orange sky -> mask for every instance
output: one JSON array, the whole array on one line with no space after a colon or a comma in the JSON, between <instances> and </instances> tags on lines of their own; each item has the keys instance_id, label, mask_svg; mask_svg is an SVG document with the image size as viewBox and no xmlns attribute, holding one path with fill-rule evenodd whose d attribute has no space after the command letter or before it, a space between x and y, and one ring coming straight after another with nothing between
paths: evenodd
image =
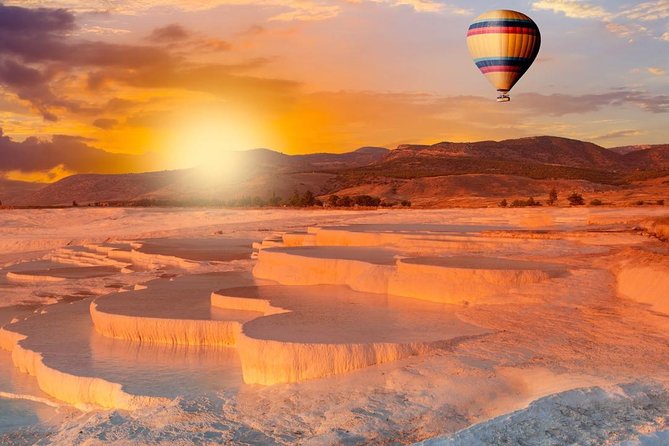
<instances>
[{"instance_id":1,"label":"orange sky","mask_svg":"<svg viewBox=\"0 0 669 446\"><path fill-rule=\"evenodd\" d=\"M221 152L263 147L288 153L343 152L367 145L394 147L399 144L498 139L545 134L588 140L605 146L669 142L665 123L669 109L669 0L629 3L568 0L508 1L503 5L530 13L543 30L544 46L536 64L514 90L513 103L501 106L494 102L494 92L472 64L463 41L466 28L476 15L503 3L487 1L385 0L268 0L186 1L156 0L114 2L66 0L17 0L0 7L0 119L0 174L6 178L51 181L75 172L112 172L177 168L215 162Z\"/></svg>"}]
</instances>

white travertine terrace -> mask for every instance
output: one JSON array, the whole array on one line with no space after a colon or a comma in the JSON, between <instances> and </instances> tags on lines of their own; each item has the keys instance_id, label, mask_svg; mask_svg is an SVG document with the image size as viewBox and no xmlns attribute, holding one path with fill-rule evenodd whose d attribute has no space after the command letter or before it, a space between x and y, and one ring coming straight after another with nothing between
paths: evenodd
<instances>
[{"instance_id":1,"label":"white travertine terrace","mask_svg":"<svg viewBox=\"0 0 669 446\"><path fill-rule=\"evenodd\" d=\"M637 261L633 262L627 260L623 261L617 270L617 286L618 292L621 296L641 303L650 305L652 309L669 315L669 263L665 256L653 253L643 253L635 252Z\"/></svg>"},{"instance_id":2,"label":"white travertine terrace","mask_svg":"<svg viewBox=\"0 0 669 446\"><path fill-rule=\"evenodd\" d=\"M238 344L245 383L267 385L296 382L350 372L369 366L398 360L432 351L436 348L425 343L403 344L378 343L366 344L321 344L289 343L258 339L242 335Z\"/></svg>"},{"instance_id":3,"label":"white travertine terrace","mask_svg":"<svg viewBox=\"0 0 669 446\"><path fill-rule=\"evenodd\" d=\"M258 261L253 271L254 276L261 279L271 280L284 285L318 285L322 284L347 285L357 291L377 293L387 293L388 278L394 270L395 257L399 252L380 248L374 249L327 246L322 247L267 248L260 251Z\"/></svg>"},{"instance_id":4,"label":"white travertine terrace","mask_svg":"<svg viewBox=\"0 0 669 446\"><path fill-rule=\"evenodd\" d=\"M6 277L8 281L13 282L43 283L63 282L73 279L85 279L98 278L112 275L119 272L119 269L107 266L86 266L84 267L75 267L67 268L59 267L35 270L26 269L19 271L11 271L6 273Z\"/></svg>"},{"instance_id":5,"label":"white travertine terrace","mask_svg":"<svg viewBox=\"0 0 669 446\"><path fill-rule=\"evenodd\" d=\"M85 376L72 372L64 371L59 359L62 354L53 356L45 351L58 350L59 341L44 327L48 327L50 322L74 317L82 319L75 309L85 311L89 303L85 300L71 305L63 305L58 308L54 307L52 311L11 324L0 329L0 347L11 352L14 365L21 371L35 377L41 390L52 397L84 409L94 406L132 410L143 407L165 404L168 400L148 396L134 395L125 392L122 385L96 376ZM58 325L60 332L78 328L77 324ZM73 337L86 336L86 332L72 331ZM51 364L54 359L57 364Z\"/></svg>"},{"instance_id":6,"label":"white travertine terrace","mask_svg":"<svg viewBox=\"0 0 669 446\"><path fill-rule=\"evenodd\" d=\"M242 323L261 315L254 310L234 309L227 310L211 308L210 303L211 290L225 286L230 287L253 284L255 280L247 273L220 273L215 274L189 275L172 280L158 279L146 284L146 288L115 295L101 297L91 303L90 312L95 328L100 334L107 337L141 342L199 346L235 346Z\"/></svg>"},{"instance_id":7,"label":"white travertine terrace","mask_svg":"<svg viewBox=\"0 0 669 446\"><path fill-rule=\"evenodd\" d=\"M556 265L496 258L458 256L459 257L429 257L398 259L396 272L390 276L387 291L390 294L443 303L468 303L527 284L539 282L558 275L560 271Z\"/></svg>"},{"instance_id":8,"label":"white travertine terrace","mask_svg":"<svg viewBox=\"0 0 669 446\"><path fill-rule=\"evenodd\" d=\"M457 340L485 334L487 330L460 321L455 314L457 307L398 297L357 292L342 286L262 286L225 289L212 294L212 304L227 307L248 306L251 301L256 309L267 308L265 316L246 322L237 343L245 382L266 385L300 381L345 373L376 364L380 364L451 347L456 344Z\"/></svg>"},{"instance_id":9,"label":"white travertine terrace","mask_svg":"<svg viewBox=\"0 0 669 446\"><path fill-rule=\"evenodd\" d=\"M99 310L97 303L91 302L90 313L95 328L100 334L111 338L131 340L139 342L160 343L182 345L211 346L235 346L242 326L238 321L191 320L187 319L144 317L123 315Z\"/></svg>"},{"instance_id":10,"label":"white travertine terrace","mask_svg":"<svg viewBox=\"0 0 669 446\"><path fill-rule=\"evenodd\" d=\"M561 269L555 265L498 258L457 256L443 257L397 258L400 252L377 248L320 246L315 247L271 248L261 250L254 271L256 277L273 281L285 285L317 285L321 284L346 285L357 291L388 294L445 303L469 302L529 283L541 282L561 273Z\"/></svg>"},{"instance_id":11,"label":"white travertine terrace","mask_svg":"<svg viewBox=\"0 0 669 446\"><path fill-rule=\"evenodd\" d=\"M62 277L58 277L46 275L41 275L25 273L11 272L7 272L6 275L7 280L11 282L15 282L19 283L24 282L32 283L49 282L63 282L67 280L66 278Z\"/></svg>"},{"instance_id":12,"label":"white travertine terrace","mask_svg":"<svg viewBox=\"0 0 669 446\"><path fill-rule=\"evenodd\" d=\"M79 266L104 266L122 269L127 267L128 263L116 261L108 256L109 251L105 250L99 250L97 245L89 244L80 249L68 248L58 249L49 256L50 260L57 263Z\"/></svg>"},{"instance_id":13,"label":"white travertine terrace","mask_svg":"<svg viewBox=\"0 0 669 446\"><path fill-rule=\"evenodd\" d=\"M51 253L50 261L79 266L59 275L25 268L7 273L7 279L32 282L78 278L106 269L132 274L141 269L173 273L117 293L54 307L45 313L7 326L0 331L0 346L12 352L14 365L37 378L40 387L51 396L82 407L89 405L127 409L165 403L163 397L134 395L121 383L132 378L103 368L110 348L121 350L120 357L131 358L123 344L104 344L118 339L140 346L162 345L186 348L180 352L187 357L191 348L208 349L230 347L226 357L239 373L230 372L231 381L268 385L297 382L345 373L414 356L453 349L462 343L494 332L490 329L465 322L457 316L464 304L474 305L551 279L568 279L571 266L559 263L559 256L576 246L584 252L600 252L583 248L578 236L538 231L516 231L504 225L367 225L359 226L311 227L307 231L271 236L259 243L230 241L158 239L63 248ZM666 270L650 265L627 265L617 272L619 294L654 305L658 311L666 311L663 290L669 287ZM40 329L45 320L56 326L68 320L64 314L85 319L85 325L70 327L75 343L94 358L90 376L76 372L59 360L59 350ZM253 271L193 274L198 267L250 257L252 248L259 250ZM601 243L623 246L630 243L631 235L604 234ZM85 336L75 330L90 330Z\"/></svg>"}]
</instances>

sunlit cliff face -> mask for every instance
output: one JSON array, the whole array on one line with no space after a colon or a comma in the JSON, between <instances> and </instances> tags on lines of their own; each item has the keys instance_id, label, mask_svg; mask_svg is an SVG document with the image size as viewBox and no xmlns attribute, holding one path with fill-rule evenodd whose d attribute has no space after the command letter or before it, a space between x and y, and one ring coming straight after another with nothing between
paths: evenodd
<instances>
[{"instance_id":1,"label":"sunlit cliff face","mask_svg":"<svg viewBox=\"0 0 669 446\"><path fill-rule=\"evenodd\" d=\"M340 1L288 0L146 1L8 0L0 8L0 177L33 181L53 181L76 172L128 172L220 164L225 152L263 147L290 153L341 152L369 144L394 148L397 144L499 139L548 134L587 140L606 146L668 142L665 122L669 108L669 4L664 0L631 3L620 1L509 0L504 7L525 11L538 23L544 37L540 58L514 90L513 103L501 106L493 102L495 94L470 60L464 40L466 28L476 15L496 5L481 1L387 0Z\"/></svg>"}]
</instances>

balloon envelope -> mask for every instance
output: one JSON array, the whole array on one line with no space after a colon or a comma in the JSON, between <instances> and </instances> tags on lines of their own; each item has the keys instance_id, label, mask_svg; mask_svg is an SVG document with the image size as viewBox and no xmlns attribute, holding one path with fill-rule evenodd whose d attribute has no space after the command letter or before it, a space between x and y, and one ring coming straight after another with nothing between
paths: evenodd
<instances>
[{"instance_id":1,"label":"balloon envelope","mask_svg":"<svg viewBox=\"0 0 669 446\"><path fill-rule=\"evenodd\" d=\"M541 37L539 29L535 22L527 16L519 12L508 10L493 10L480 16L470 25L467 36L467 44L471 55L480 70L501 95L498 100L509 100L508 93L530 67L538 55L541 43Z\"/></svg>"}]
</instances>

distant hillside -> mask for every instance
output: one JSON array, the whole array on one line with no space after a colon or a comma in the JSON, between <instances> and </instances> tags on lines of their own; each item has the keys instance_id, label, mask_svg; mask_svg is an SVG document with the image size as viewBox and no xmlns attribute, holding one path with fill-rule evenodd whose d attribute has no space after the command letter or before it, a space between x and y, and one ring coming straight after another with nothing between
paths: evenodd
<instances>
[{"instance_id":1,"label":"distant hillside","mask_svg":"<svg viewBox=\"0 0 669 446\"><path fill-rule=\"evenodd\" d=\"M607 169L620 167L620 156L594 144L570 139L551 137L534 137L496 142L488 141L469 143L456 143L444 142L429 146L411 145L401 146L385 159L386 163L398 160L414 160L418 158L443 161L470 158L511 162L532 163L592 169Z\"/></svg>"},{"instance_id":2,"label":"distant hillside","mask_svg":"<svg viewBox=\"0 0 669 446\"><path fill-rule=\"evenodd\" d=\"M630 166L642 169L663 170L669 168L669 144L665 145L660 145L648 146L646 149L634 151L624 155L624 160Z\"/></svg>"},{"instance_id":3,"label":"distant hillside","mask_svg":"<svg viewBox=\"0 0 669 446\"><path fill-rule=\"evenodd\" d=\"M45 183L39 183L16 181L4 179L0 177L0 201L4 205L11 205L24 202L31 194L45 187Z\"/></svg>"},{"instance_id":4,"label":"distant hillside","mask_svg":"<svg viewBox=\"0 0 669 446\"><path fill-rule=\"evenodd\" d=\"M145 200L174 201L208 201L217 202L255 196L266 199L272 196L288 197L296 192L303 193L308 189L317 194L331 192L335 174L323 171L348 167L360 167L379 161L390 152L383 148L365 147L349 153L339 154L322 153L292 156L265 149L229 153L229 159L218 168L207 166L191 169L133 174L77 174L41 188L31 194L23 195L17 204L45 206L52 205L67 205L75 201L80 204L103 202L123 202Z\"/></svg>"},{"instance_id":5,"label":"distant hillside","mask_svg":"<svg viewBox=\"0 0 669 446\"><path fill-rule=\"evenodd\" d=\"M159 189L173 183L188 171L166 171L164 172L153 172L133 174L79 174L68 177L42 188L25 198L21 204L32 205L66 205L76 201L81 204L105 201L120 201L136 199L153 190Z\"/></svg>"},{"instance_id":6,"label":"distant hillside","mask_svg":"<svg viewBox=\"0 0 669 446\"><path fill-rule=\"evenodd\" d=\"M669 148L669 145L636 145L617 147L608 149L619 154L625 155L629 153L634 152L650 149L660 149L664 148L665 149Z\"/></svg>"},{"instance_id":7,"label":"distant hillside","mask_svg":"<svg viewBox=\"0 0 669 446\"><path fill-rule=\"evenodd\" d=\"M318 153L292 156L264 149L230 153L227 161L218 166L202 168L137 174L105 175L82 174L72 176L38 190L22 195L21 205L51 205L70 204L74 199L80 204L100 202L125 202L151 200L163 202L220 203L243 199L250 203L254 197L265 200L275 197L286 198L310 190L316 195L344 194L375 195L390 201L417 200L437 207L441 202L429 197L497 197L515 194L521 196L541 194L557 185L564 190L600 191L625 190L638 182L669 176L669 145L633 150L609 150L594 144L570 139L544 136L494 142L457 143L445 142L432 145L403 145L392 151L383 148L367 147L343 154Z\"/></svg>"},{"instance_id":8,"label":"distant hillside","mask_svg":"<svg viewBox=\"0 0 669 446\"><path fill-rule=\"evenodd\" d=\"M641 173L651 176L658 176L669 170L669 146L657 146L651 149L631 152L623 155L590 143L557 137L534 137L496 142L456 143L444 142L429 146L421 145L408 145L400 146L379 162L360 168L349 169L343 172L346 184L354 184L365 178L377 176L399 178L417 178L456 175L479 174L510 175L538 179L561 179L584 180L598 184L620 185L629 183Z\"/></svg>"}]
</instances>

